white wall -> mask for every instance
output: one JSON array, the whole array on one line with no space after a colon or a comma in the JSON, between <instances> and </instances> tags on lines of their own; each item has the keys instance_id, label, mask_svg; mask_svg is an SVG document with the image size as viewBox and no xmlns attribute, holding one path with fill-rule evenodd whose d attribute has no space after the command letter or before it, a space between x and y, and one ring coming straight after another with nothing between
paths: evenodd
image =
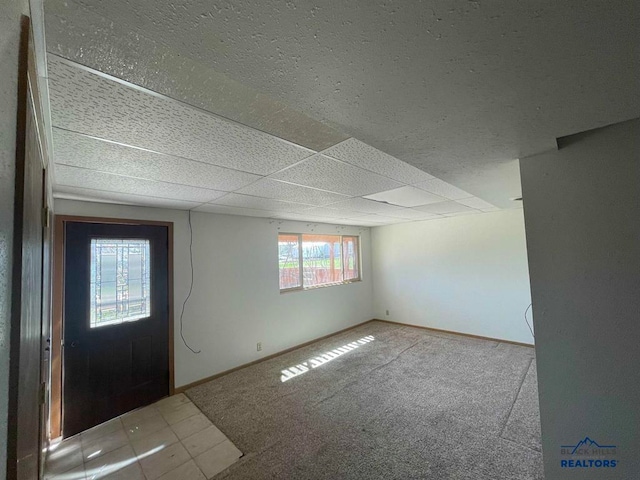
<instances>
[{"instance_id":1,"label":"white wall","mask_svg":"<svg viewBox=\"0 0 640 480\"><path fill-rule=\"evenodd\" d=\"M547 480L639 478L640 460L638 449L640 442L640 119L569 137L561 143L558 151L522 159L521 166L532 296L535 309L536 345L545 476ZM573 445L586 436L601 444L616 445L618 466L614 468L561 468L561 445Z\"/></svg>"},{"instance_id":2,"label":"white wall","mask_svg":"<svg viewBox=\"0 0 640 480\"><path fill-rule=\"evenodd\" d=\"M372 255L374 270L374 314L376 318L458 332L532 344L533 338L524 320L524 312L530 302L529 282L522 209L496 212L372 228Z\"/></svg>"},{"instance_id":3,"label":"white wall","mask_svg":"<svg viewBox=\"0 0 640 480\"><path fill-rule=\"evenodd\" d=\"M335 226L287 221L274 221L270 219L199 213L192 213L194 236L194 290L184 316L184 334L194 348L203 350L201 354L195 356L182 344L179 333L179 316L182 304L188 292L190 277L187 212L183 211L59 200L55 200L55 214L62 214L169 221L174 222L174 267L176 341L175 358L176 386L184 385L299 344L371 319L372 287L369 228ZM278 229L283 232L320 233L361 234L363 282L283 294L279 293L277 242ZM262 352L256 352L256 342L262 342Z\"/></svg>"}]
</instances>

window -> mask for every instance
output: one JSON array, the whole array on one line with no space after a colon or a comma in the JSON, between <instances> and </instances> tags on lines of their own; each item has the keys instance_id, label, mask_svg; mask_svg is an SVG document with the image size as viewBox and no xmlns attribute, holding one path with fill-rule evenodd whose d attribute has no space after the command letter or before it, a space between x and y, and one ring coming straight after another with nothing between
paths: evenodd
<instances>
[{"instance_id":1,"label":"window","mask_svg":"<svg viewBox=\"0 0 640 480\"><path fill-rule=\"evenodd\" d=\"M280 291L311 288L326 285L333 285L352 282L360 280L359 261L359 237L352 236L307 234L279 234L278 241Z\"/></svg>"},{"instance_id":2,"label":"window","mask_svg":"<svg viewBox=\"0 0 640 480\"><path fill-rule=\"evenodd\" d=\"M91 239L90 320L90 327L94 328L142 319L150 316L150 240L132 239L95 239Z\"/></svg>"}]
</instances>

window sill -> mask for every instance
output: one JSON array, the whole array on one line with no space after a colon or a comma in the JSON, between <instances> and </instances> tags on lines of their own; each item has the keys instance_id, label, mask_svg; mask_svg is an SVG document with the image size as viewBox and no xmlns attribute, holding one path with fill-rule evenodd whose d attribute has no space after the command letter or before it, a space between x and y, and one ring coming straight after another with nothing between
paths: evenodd
<instances>
[{"instance_id":1,"label":"window sill","mask_svg":"<svg viewBox=\"0 0 640 480\"><path fill-rule=\"evenodd\" d=\"M288 293L315 290L324 288L351 284L361 282L361 279L355 279L351 280L342 282L330 283L314 286L306 287L299 287L287 289L281 289L279 294L284 294Z\"/></svg>"}]
</instances>

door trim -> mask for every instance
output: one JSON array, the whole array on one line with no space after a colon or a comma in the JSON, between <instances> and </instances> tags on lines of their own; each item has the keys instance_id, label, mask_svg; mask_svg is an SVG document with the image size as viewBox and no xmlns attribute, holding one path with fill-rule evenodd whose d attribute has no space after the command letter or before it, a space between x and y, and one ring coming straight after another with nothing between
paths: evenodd
<instances>
[{"instance_id":1,"label":"door trim","mask_svg":"<svg viewBox=\"0 0 640 480\"><path fill-rule=\"evenodd\" d=\"M50 418L52 439L62 436L62 411L63 407L62 398L62 376L63 370L62 359L63 317L64 295L64 223L71 222L157 226L167 227L168 233L168 299L169 313L168 317L169 329L168 335L169 381L169 395L173 395L175 391L174 368L174 304L173 235L173 222L115 218L92 217L65 215L55 215L54 230L54 270L53 293L53 308L51 338L51 406Z\"/></svg>"}]
</instances>

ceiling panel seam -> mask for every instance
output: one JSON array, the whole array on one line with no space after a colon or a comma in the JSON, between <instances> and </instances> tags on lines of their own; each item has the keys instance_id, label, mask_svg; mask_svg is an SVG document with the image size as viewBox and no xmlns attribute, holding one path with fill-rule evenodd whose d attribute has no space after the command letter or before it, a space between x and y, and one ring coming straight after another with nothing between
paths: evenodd
<instances>
[{"instance_id":1,"label":"ceiling panel seam","mask_svg":"<svg viewBox=\"0 0 640 480\"><path fill-rule=\"evenodd\" d=\"M162 152L147 148L107 139L101 137L88 134L74 130L68 129L62 127L54 126L54 130L58 130L75 134L87 138L124 147L129 148L164 156L201 164L207 166L213 166L224 169L237 172L260 176L260 177L265 179L266 175L262 175L252 172L212 163L178 155ZM316 153L310 153L310 155L296 163L296 164L309 158ZM278 173L280 169L271 173L270 174ZM61 162L53 162L59 164Z\"/></svg>"},{"instance_id":2,"label":"ceiling panel seam","mask_svg":"<svg viewBox=\"0 0 640 480\"><path fill-rule=\"evenodd\" d=\"M271 181L292 185L322 192L335 194L338 195L346 197L344 198L331 203L339 203L349 198L359 198L358 196L350 195L320 188L296 183L289 181L274 178L270 178L270 176L266 176L262 179L267 179ZM270 175L273 175L279 173L289 167L283 169Z\"/></svg>"},{"instance_id":3,"label":"ceiling panel seam","mask_svg":"<svg viewBox=\"0 0 640 480\"><path fill-rule=\"evenodd\" d=\"M100 77L120 84L127 87L152 96L165 100L176 103L188 108L208 115L232 124L246 128L252 131L267 135L289 145L294 146L312 152L310 156L319 152L310 148L275 135L273 134L242 123L207 110L190 104L130 82L81 64L50 52L47 54L55 57L60 61L74 68L85 71Z\"/></svg>"},{"instance_id":4,"label":"ceiling panel seam","mask_svg":"<svg viewBox=\"0 0 640 480\"><path fill-rule=\"evenodd\" d=\"M347 161L336 158L327 153L323 153L330 149L355 137L350 137L342 142L320 152L318 153L335 161L354 167L358 168L373 174L383 176L407 186L412 186L416 184L411 183L407 183L379 172L351 163ZM412 166L412 165L394 157L393 158L407 165ZM422 180L415 183L417 184L423 182ZM425 171L424 174L432 175ZM302 161L309 159L311 157L308 157ZM433 178L438 178L434 176ZM382 152L385 153L387 152ZM277 173L279 172L274 172Z\"/></svg>"},{"instance_id":5,"label":"ceiling panel seam","mask_svg":"<svg viewBox=\"0 0 640 480\"><path fill-rule=\"evenodd\" d=\"M56 162L56 165L60 165L67 168L71 168L93 172L98 172L107 175L111 175L121 177L130 178L138 180L143 180L151 182L162 183L172 185L182 186L204 190L209 190L215 192L225 192L225 194L232 193L231 191L216 189L181 183L173 182L169 182L165 180L159 180L151 178L127 175L102 170L67 164L60 162ZM74 186L67 184L59 183L56 185L65 186ZM88 187L79 187L83 189Z\"/></svg>"},{"instance_id":6,"label":"ceiling panel seam","mask_svg":"<svg viewBox=\"0 0 640 480\"><path fill-rule=\"evenodd\" d=\"M199 201L188 200L184 199L177 199L164 197L160 197L153 195L142 195L133 193L123 192L114 192L110 190L105 190L93 188L85 186L72 185L64 184L58 184L58 186L72 188L76 189L91 190L97 192L102 192L106 194L114 194L114 193L123 195L139 197L142 199L147 198L151 198L168 201L184 202L187 203L199 204ZM54 192L53 194L54 198L63 198L59 195L65 195L65 192ZM210 203L206 202L202 205Z\"/></svg>"}]
</instances>

